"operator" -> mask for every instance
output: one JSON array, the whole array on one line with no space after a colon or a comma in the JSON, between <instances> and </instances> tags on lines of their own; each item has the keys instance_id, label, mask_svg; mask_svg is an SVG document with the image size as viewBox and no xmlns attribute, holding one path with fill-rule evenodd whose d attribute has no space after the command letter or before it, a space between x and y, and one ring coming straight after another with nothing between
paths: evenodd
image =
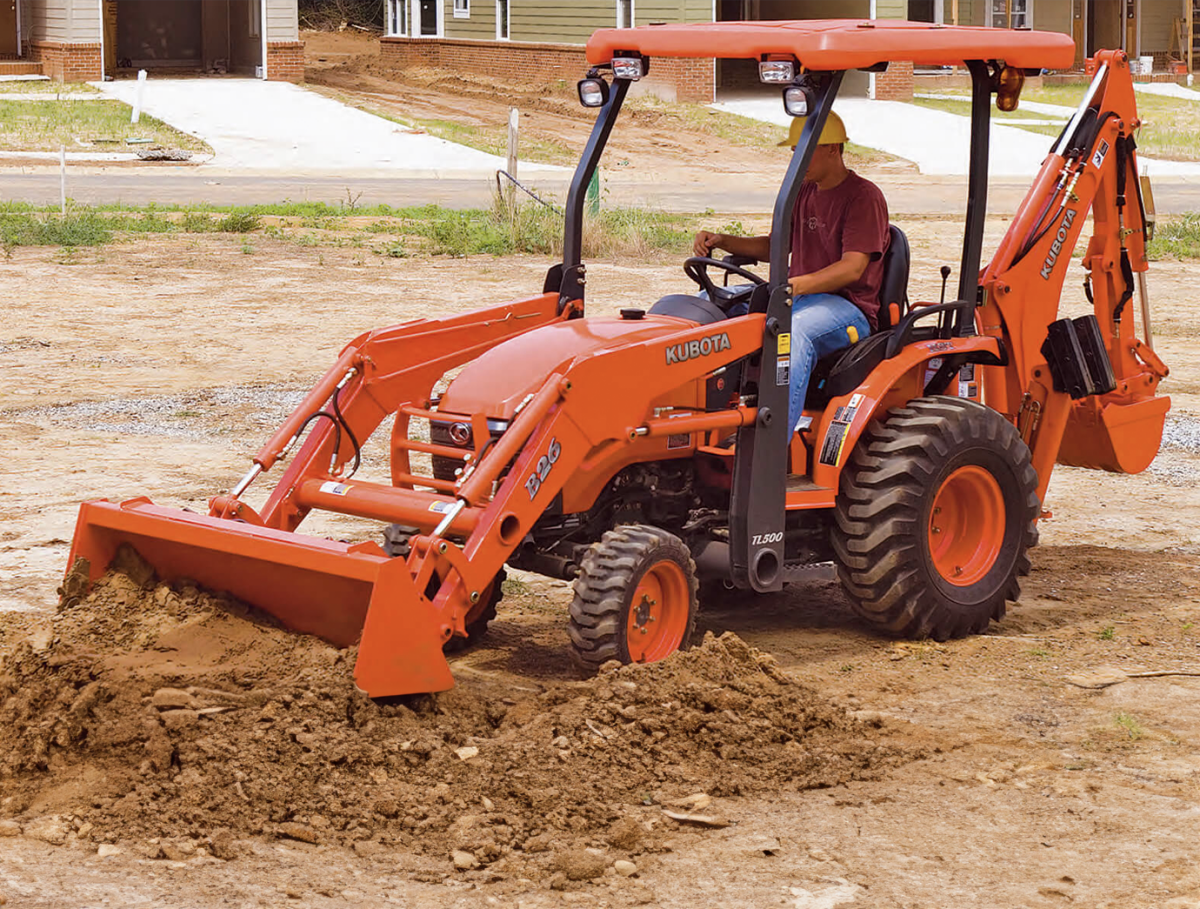
<instances>
[{"instance_id":1,"label":"operator","mask_svg":"<svg viewBox=\"0 0 1200 909\"><path fill-rule=\"evenodd\" d=\"M802 183L794 210L789 279L792 302L790 352L789 435L799 429L808 384L817 359L864 338L878 326L879 295L883 274L883 258L888 242L889 215L885 198L877 186L847 168L844 162L845 125L838 115L830 111ZM694 238L694 254L710 257L716 249L769 262L770 236L738 237L701 230ZM796 148L806 118L794 118L784 145Z\"/></svg>"}]
</instances>

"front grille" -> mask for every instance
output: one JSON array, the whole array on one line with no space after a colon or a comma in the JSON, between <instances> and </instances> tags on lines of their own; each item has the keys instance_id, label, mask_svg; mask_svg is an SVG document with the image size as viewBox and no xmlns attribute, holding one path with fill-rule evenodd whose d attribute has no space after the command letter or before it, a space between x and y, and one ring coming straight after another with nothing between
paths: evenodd
<instances>
[{"instance_id":1,"label":"front grille","mask_svg":"<svg viewBox=\"0 0 1200 909\"><path fill-rule=\"evenodd\" d=\"M475 447L471 423L467 420L445 422L439 421L430 421L430 439L432 443L471 451ZM455 473L464 465L460 459L436 455L431 456L433 474L436 479L454 482L456 478ZM489 431L493 440L498 439L508 427L508 421L488 419L487 423Z\"/></svg>"}]
</instances>

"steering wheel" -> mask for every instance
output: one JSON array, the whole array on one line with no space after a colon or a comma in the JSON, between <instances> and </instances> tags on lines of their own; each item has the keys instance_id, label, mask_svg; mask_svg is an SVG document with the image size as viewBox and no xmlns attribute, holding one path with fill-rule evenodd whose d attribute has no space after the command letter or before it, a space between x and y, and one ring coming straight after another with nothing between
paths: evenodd
<instances>
[{"instance_id":1,"label":"steering wheel","mask_svg":"<svg viewBox=\"0 0 1200 909\"><path fill-rule=\"evenodd\" d=\"M715 266L729 274L733 274L746 279L757 285L762 285L767 282L759 276L739 266L726 261L710 257L693 256L686 259L683 265L684 273L699 285L707 294L710 300L725 310L749 295L750 289L733 289L716 285L707 273L708 266Z\"/></svg>"}]
</instances>

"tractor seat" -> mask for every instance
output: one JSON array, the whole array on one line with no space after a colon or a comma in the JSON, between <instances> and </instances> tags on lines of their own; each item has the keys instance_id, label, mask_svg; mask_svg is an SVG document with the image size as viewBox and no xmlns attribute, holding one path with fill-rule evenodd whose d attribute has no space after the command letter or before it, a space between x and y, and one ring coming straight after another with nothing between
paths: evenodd
<instances>
[{"instance_id":1,"label":"tractor seat","mask_svg":"<svg viewBox=\"0 0 1200 909\"><path fill-rule=\"evenodd\" d=\"M860 386L873 369L883 360L887 342L893 329L908 311L907 289L910 266L910 251L905 233L894 225L889 225L889 242L883 258L883 275L880 288L880 308L877 315L878 329L865 339L822 357L816 364L806 397L805 406L814 409L824 407L832 397L843 395Z\"/></svg>"},{"instance_id":2,"label":"tractor seat","mask_svg":"<svg viewBox=\"0 0 1200 909\"><path fill-rule=\"evenodd\" d=\"M727 313L710 300L697 296L686 294L670 294L661 298L651 306L648 312L651 314L675 317L687 319L701 325L711 324L728 318Z\"/></svg>"}]
</instances>

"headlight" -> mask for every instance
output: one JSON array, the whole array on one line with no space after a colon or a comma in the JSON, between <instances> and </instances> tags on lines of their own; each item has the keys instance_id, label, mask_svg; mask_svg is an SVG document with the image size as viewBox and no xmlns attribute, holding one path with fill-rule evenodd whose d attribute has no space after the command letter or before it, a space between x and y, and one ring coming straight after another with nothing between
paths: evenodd
<instances>
[{"instance_id":1,"label":"headlight","mask_svg":"<svg viewBox=\"0 0 1200 909\"><path fill-rule=\"evenodd\" d=\"M608 84L601 78L585 78L578 83L578 93L582 105L589 108L602 107L608 99Z\"/></svg>"},{"instance_id":2,"label":"headlight","mask_svg":"<svg viewBox=\"0 0 1200 909\"><path fill-rule=\"evenodd\" d=\"M761 82L769 84L784 84L793 82L795 74L795 67L792 61L767 60L759 62L759 73Z\"/></svg>"},{"instance_id":3,"label":"headlight","mask_svg":"<svg viewBox=\"0 0 1200 909\"><path fill-rule=\"evenodd\" d=\"M812 108L813 97L810 89L805 86L792 85L786 88L783 93L784 106L787 113L794 117L807 117Z\"/></svg>"},{"instance_id":4,"label":"headlight","mask_svg":"<svg viewBox=\"0 0 1200 909\"><path fill-rule=\"evenodd\" d=\"M615 77L632 81L637 81L645 75L646 70L644 58L639 57L613 57L611 66Z\"/></svg>"}]
</instances>

